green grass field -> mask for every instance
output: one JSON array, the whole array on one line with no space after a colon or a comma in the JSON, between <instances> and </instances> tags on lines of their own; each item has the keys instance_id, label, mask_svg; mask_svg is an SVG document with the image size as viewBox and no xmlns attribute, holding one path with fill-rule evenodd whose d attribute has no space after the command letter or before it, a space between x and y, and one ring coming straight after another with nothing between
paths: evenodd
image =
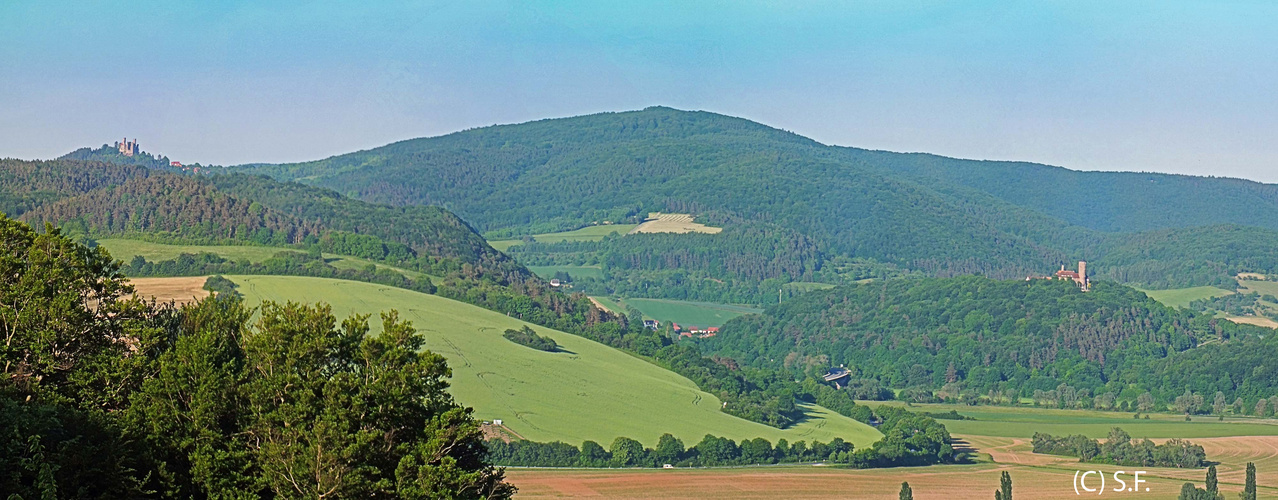
<instances>
[{"instance_id":1,"label":"green grass field","mask_svg":"<svg viewBox=\"0 0 1278 500\"><path fill-rule=\"evenodd\" d=\"M212 253L231 260L245 259L255 263L261 262L281 251L301 251L297 249L275 247L208 245L174 245L134 240L113 238L98 240L98 245L106 248L113 258L127 262L137 255L141 255L149 261L155 262L173 259L183 253L194 254L204 252ZM391 269L415 280L428 279L438 279L428 275L410 270L398 268L356 257L323 253L327 263L338 269L359 269L371 264L381 268Z\"/></svg>"},{"instance_id":2,"label":"green grass field","mask_svg":"<svg viewBox=\"0 0 1278 500\"><path fill-rule=\"evenodd\" d=\"M557 271L566 271L573 279L590 277L595 278L602 278L603 274L600 266L527 266L528 269L544 279L552 279Z\"/></svg>"},{"instance_id":3,"label":"green grass field","mask_svg":"<svg viewBox=\"0 0 1278 500\"><path fill-rule=\"evenodd\" d=\"M1026 407L972 406L935 404L914 404L910 410L926 412L946 412L953 410L977 420L941 420L951 433L958 434L1015 438L1030 438L1036 431L1057 435L1082 434L1092 438L1104 438L1112 427L1120 427L1136 438L1205 438L1210 437L1278 435L1278 422L1251 418L1227 418L1223 422L1212 416L1197 416L1187 423L1182 415L1150 414L1150 419L1133 419L1131 413L1084 410L1064 410ZM897 402L863 402L871 406L904 404Z\"/></svg>"},{"instance_id":4,"label":"green grass field","mask_svg":"<svg viewBox=\"0 0 1278 500\"><path fill-rule=\"evenodd\" d=\"M679 323L683 326L720 326L728 320L744 314L759 313L762 309L740 306L701 302L682 301L659 299L630 298L623 300L625 304L630 305L640 310L645 316L664 322L671 321Z\"/></svg>"},{"instance_id":5,"label":"green grass field","mask_svg":"<svg viewBox=\"0 0 1278 500\"><path fill-rule=\"evenodd\" d=\"M802 293L817 290L823 290L833 288L837 285L825 283L813 282L791 282L783 285L783 288L787 291L798 293Z\"/></svg>"},{"instance_id":6,"label":"green grass field","mask_svg":"<svg viewBox=\"0 0 1278 500\"><path fill-rule=\"evenodd\" d=\"M1187 308L1191 302L1197 300L1228 295L1234 292L1210 286L1195 287L1178 289L1158 290L1140 290L1146 293L1149 297L1167 306Z\"/></svg>"},{"instance_id":7,"label":"green grass field","mask_svg":"<svg viewBox=\"0 0 1278 500\"><path fill-rule=\"evenodd\" d=\"M189 253L193 254L203 252L213 253L231 260L237 260L246 259L252 262L260 262L272 256L278 252L289 249L273 247L249 246L210 246L188 245L174 245L135 240L113 238L97 240L97 243L108 250L113 258L127 262L139 254L149 261L154 262L170 260L183 253Z\"/></svg>"},{"instance_id":8,"label":"green grass field","mask_svg":"<svg viewBox=\"0 0 1278 500\"><path fill-rule=\"evenodd\" d=\"M1262 295L1273 295L1278 296L1278 282L1272 281L1239 280L1241 286L1246 293L1256 292Z\"/></svg>"},{"instance_id":9,"label":"green grass field","mask_svg":"<svg viewBox=\"0 0 1278 500\"><path fill-rule=\"evenodd\" d=\"M591 439L607 446L618 436L632 437L651 447L662 433L671 432L691 446L708 433L735 439L762 437L774 442L779 439L828 441L837 436L864 447L882 436L871 427L813 406L811 419L786 431L736 418L719 411L721 403L715 396L701 391L688 379L618 350L570 334L533 326L539 334L548 335L569 352L549 353L528 348L503 339L504 329L521 327L526 324L505 315L440 297L375 284L318 278L271 276L231 276L250 304L264 300L330 303L339 318L354 313L374 313L395 308L426 336L428 348L447 357L453 371L452 392L460 403L474 407L478 419L504 419L503 423L527 439L539 441L559 440L575 444Z\"/></svg>"},{"instance_id":10,"label":"green grass field","mask_svg":"<svg viewBox=\"0 0 1278 500\"><path fill-rule=\"evenodd\" d=\"M571 231L533 235L534 241L545 243L556 243L566 241L600 241L607 235L615 233L624 235L637 226L637 224L614 224L612 225L601 225L591 226ZM511 247L522 243L521 239L507 239L505 240L494 240L487 242L499 251L505 252Z\"/></svg>"}]
</instances>

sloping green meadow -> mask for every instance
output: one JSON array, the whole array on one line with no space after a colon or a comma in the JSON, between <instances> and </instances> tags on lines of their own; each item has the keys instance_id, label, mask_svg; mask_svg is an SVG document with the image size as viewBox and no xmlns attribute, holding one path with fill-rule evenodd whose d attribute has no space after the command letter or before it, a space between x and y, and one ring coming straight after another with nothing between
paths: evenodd
<instances>
[{"instance_id":1,"label":"sloping green meadow","mask_svg":"<svg viewBox=\"0 0 1278 500\"><path fill-rule=\"evenodd\" d=\"M499 420L525 438L537 441L558 440L578 445L588 439L607 445L618 436L632 437L651 447L662 433L670 432L691 446L707 434L739 439L762 437L775 443L779 439L828 441L838 436L858 446L867 446L882 437L875 429L817 406L810 407L811 419L784 431L719 412L722 402L681 376L623 352L574 335L532 325L538 334L550 336L568 352L547 353L518 345L501 337L505 329L522 327L526 323L495 312L440 297L380 285L320 278L269 276L230 276L251 305L266 300L330 303L339 319L353 313L373 314L394 308L427 337L427 348L446 356L453 371L451 391L459 402L474 408L478 419Z\"/></svg>"},{"instance_id":2,"label":"sloping green meadow","mask_svg":"<svg viewBox=\"0 0 1278 500\"><path fill-rule=\"evenodd\" d=\"M301 249L261 246L209 245L176 245L118 238L97 240L99 245L106 248L113 258L127 263L135 256L139 255L151 262L156 262L173 259L184 253L192 254L211 253L230 260L247 260L258 264L282 251L301 251ZM323 255L328 264L338 269L359 269L371 264L379 268L390 269L415 280L426 279L438 280L439 279L419 272L391 266L356 257L326 253Z\"/></svg>"},{"instance_id":3,"label":"sloping green meadow","mask_svg":"<svg viewBox=\"0 0 1278 500\"><path fill-rule=\"evenodd\" d=\"M1200 286L1196 287L1162 290L1141 290L1151 298L1165 305L1173 307L1188 307L1191 302L1202 299L1230 295L1234 292L1211 286Z\"/></svg>"}]
</instances>

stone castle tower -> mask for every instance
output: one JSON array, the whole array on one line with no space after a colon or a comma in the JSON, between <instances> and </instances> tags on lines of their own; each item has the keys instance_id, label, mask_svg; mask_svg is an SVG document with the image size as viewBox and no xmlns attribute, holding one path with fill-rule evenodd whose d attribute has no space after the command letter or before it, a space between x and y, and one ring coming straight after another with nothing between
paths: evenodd
<instances>
[{"instance_id":1,"label":"stone castle tower","mask_svg":"<svg viewBox=\"0 0 1278 500\"><path fill-rule=\"evenodd\" d=\"M126 137L121 141L116 143L115 145L120 153L126 156L132 157L140 151L137 139L131 142Z\"/></svg>"}]
</instances>

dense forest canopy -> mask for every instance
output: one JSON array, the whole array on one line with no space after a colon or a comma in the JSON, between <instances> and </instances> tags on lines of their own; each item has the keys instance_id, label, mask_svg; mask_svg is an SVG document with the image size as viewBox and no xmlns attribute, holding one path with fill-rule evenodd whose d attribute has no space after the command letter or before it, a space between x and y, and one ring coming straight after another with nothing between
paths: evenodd
<instances>
[{"instance_id":1,"label":"dense forest canopy","mask_svg":"<svg viewBox=\"0 0 1278 500\"><path fill-rule=\"evenodd\" d=\"M643 275L626 270L624 280L666 280L652 272L669 271L682 264L723 263L697 278L802 281L832 258L861 258L941 277L975 273L1006 279L1047 272L1064 262L1095 261L1097 277L1161 287L1228 283L1233 272L1278 270L1278 186L1237 180L1165 175L1076 172L1035 164L973 161L833 147L749 121L710 113L651 108L642 111L592 115L470 130L439 137L411 140L309 163L247 166L243 170L329 187L358 198L397 205L439 205L453 210L490 236L506 237L573 229L595 223L636 221L653 211L689 213L726 228L715 255L694 255L656 239L632 242L626 250L648 262L629 261L627 269L608 259L604 267L622 270L646 267ZM760 250L778 249L774 266ZM733 227L755 235L731 237ZM767 239L794 243L779 247ZM1187 240L1196 251L1183 250Z\"/></svg>"},{"instance_id":2,"label":"dense forest canopy","mask_svg":"<svg viewBox=\"0 0 1278 500\"><path fill-rule=\"evenodd\" d=\"M257 313L225 294L177 309L139 300L107 252L78 244L55 231L40 233L5 216L0 219L0 364L0 489L12 498L505 498L513 493L500 470L488 464L479 423L447 393L450 372L442 356L423 350L424 338L392 311L382 315L383 334L370 336L367 315L338 321L326 306L266 303Z\"/></svg>"},{"instance_id":3,"label":"dense forest canopy","mask_svg":"<svg viewBox=\"0 0 1278 500\"><path fill-rule=\"evenodd\" d=\"M788 370L796 375L823 371L829 366L847 365L857 377L875 379L892 388L950 392L957 398L965 391L975 396L1015 394L1026 398L1050 391L1072 391L1071 404L1107 393L1120 400L1134 400L1147 391L1159 402L1170 403L1187 390L1200 394L1222 393L1232 401L1239 396L1250 402L1278 394L1278 364L1254 353L1274 351L1278 339L1270 329L1238 324L1185 310L1165 307L1138 290L1107 282L1096 282L1087 293L1071 282L1051 280L998 281L982 277L897 279L811 292L767 309L763 314L742 316L731 320L702 345L709 353L726 356L748 366Z\"/></svg>"}]
</instances>

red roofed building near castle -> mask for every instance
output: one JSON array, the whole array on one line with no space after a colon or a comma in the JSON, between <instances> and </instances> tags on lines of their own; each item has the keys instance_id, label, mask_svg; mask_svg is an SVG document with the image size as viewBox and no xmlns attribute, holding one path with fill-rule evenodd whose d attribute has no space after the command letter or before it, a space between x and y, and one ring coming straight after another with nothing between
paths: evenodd
<instances>
[{"instance_id":1,"label":"red roofed building near castle","mask_svg":"<svg viewBox=\"0 0 1278 500\"><path fill-rule=\"evenodd\" d=\"M1086 261L1080 261L1078 264L1078 271L1066 270L1063 264L1061 269L1054 274L1055 279L1062 280L1070 280L1078 284L1083 291L1089 290L1090 286L1090 282L1087 273Z\"/></svg>"}]
</instances>

